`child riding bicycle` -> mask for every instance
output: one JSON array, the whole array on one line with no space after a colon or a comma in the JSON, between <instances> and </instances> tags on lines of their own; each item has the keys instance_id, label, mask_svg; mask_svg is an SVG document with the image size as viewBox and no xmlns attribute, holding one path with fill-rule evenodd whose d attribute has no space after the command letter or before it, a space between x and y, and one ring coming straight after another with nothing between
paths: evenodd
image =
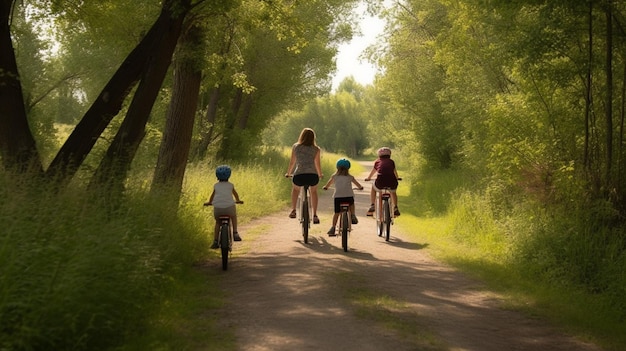
<instances>
[{"instance_id":1,"label":"child riding bicycle","mask_svg":"<svg viewBox=\"0 0 626 351\"><path fill-rule=\"evenodd\" d=\"M335 228L341 211L340 204L346 202L350 203L351 220L353 224L357 224L358 220L355 214L354 197L354 193L352 188L352 184L355 184L359 190L363 190L363 186L351 175L348 173L351 166L350 161L344 158L342 158L337 161L336 165L337 171L329 180L323 189L327 191L330 185L335 184L335 190L333 195L334 201L334 214L332 222L332 226L327 233L330 236L335 236Z\"/></svg>"},{"instance_id":2,"label":"child riding bicycle","mask_svg":"<svg viewBox=\"0 0 626 351\"><path fill-rule=\"evenodd\" d=\"M370 197L371 201L371 205L367 212L367 216L372 216L375 210L375 205L376 193L385 188L389 188L394 206L394 216L400 216L400 212L398 209L398 204L396 190L398 186L398 176L394 161L390 158L391 154L391 149L387 147L382 147L377 150L378 158L375 162L374 166L369 175L365 180L367 181L371 180L372 176L376 173L377 177L372 187Z\"/></svg>"},{"instance_id":3,"label":"child riding bicycle","mask_svg":"<svg viewBox=\"0 0 626 351\"><path fill-rule=\"evenodd\" d=\"M236 203L244 203L240 199L238 194L233 184L228 181L231 175L231 168L227 165L222 165L217 167L215 173L218 180L208 201L204 203L204 206L214 206L215 229L214 234L214 240L211 249L215 249L219 248L218 240L219 234L218 235L220 224L219 217L226 215L230 216L232 224L233 234L233 238L236 242L242 240L237 230L237 222Z\"/></svg>"}]
</instances>

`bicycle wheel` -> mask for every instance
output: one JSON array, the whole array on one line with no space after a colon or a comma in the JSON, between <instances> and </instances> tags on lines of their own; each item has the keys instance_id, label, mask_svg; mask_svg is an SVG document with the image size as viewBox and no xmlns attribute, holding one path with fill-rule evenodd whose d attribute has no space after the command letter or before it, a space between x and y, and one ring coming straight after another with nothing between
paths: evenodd
<instances>
[{"instance_id":1,"label":"bicycle wheel","mask_svg":"<svg viewBox=\"0 0 626 351\"><path fill-rule=\"evenodd\" d=\"M230 230L229 225L222 225L220 228L220 244L222 259L222 269L227 271L228 265L228 258L230 249L229 232Z\"/></svg>"},{"instance_id":2,"label":"bicycle wheel","mask_svg":"<svg viewBox=\"0 0 626 351\"><path fill-rule=\"evenodd\" d=\"M380 237L384 235L383 231L384 227L383 224L384 224L380 207L377 199L375 215L376 217L376 225L377 235Z\"/></svg>"},{"instance_id":3,"label":"bicycle wheel","mask_svg":"<svg viewBox=\"0 0 626 351\"><path fill-rule=\"evenodd\" d=\"M344 252L348 252L348 237L349 219L348 212L343 212L341 218L341 227L342 245Z\"/></svg>"},{"instance_id":4,"label":"bicycle wheel","mask_svg":"<svg viewBox=\"0 0 626 351\"><path fill-rule=\"evenodd\" d=\"M389 200L386 201L384 201L384 218L385 240L389 242L390 236L391 216Z\"/></svg>"},{"instance_id":5,"label":"bicycle wheel","mask_svg":"<svg viewBox=\"0 0 626 351\"><path fill-rule=\"evenodd\" d=\"M310 216L308 208L308 200L306 197L306 193L305 196L304 200L302 204L302 231L304 243L308 243L309 225L310 220Z\"/></svg>"}]
</instances>

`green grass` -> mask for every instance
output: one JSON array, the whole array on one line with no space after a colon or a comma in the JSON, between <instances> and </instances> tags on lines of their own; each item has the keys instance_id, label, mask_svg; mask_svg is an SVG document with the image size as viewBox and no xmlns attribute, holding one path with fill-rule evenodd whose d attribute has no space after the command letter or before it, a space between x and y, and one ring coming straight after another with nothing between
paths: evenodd
<instances>
[{"instance_id":1,"label":"green grass","mask_svg":"<svg viewBox=\"0 0 626 351\"><path fill-rule=\"evenodd\" d=\"M131 188L121 206L113 210L88 196L80 186L58 194L40 185L25 186L6 174L0 174L0 228L0 349L180 350L185 349L229 350L236 348L233 335L218 333L218 312L223 302L217 273L204 268L203 262L217 258L217 253L208 249L213 227L212 210L201 205L210 195L215 179L214 164L189 166L178 212L139 186ZM528 208L519 208L512 211L494 210L490 197L470 192L462 173L448 171L404 178L399 189L402 220L397 223L435 256L483 281L506 297L504 306L549 320L569 331L598 342L608 350L626 349L624 270L626 265L621 232L607 230L581 213L543 215ZM237 208L242 223L288 207L291 182L283 177L288 163L287 151L268 153L257 161L233 165L232 180L245 203ZM403 302L367 288L360 276L341 277L343 297L352 305L356 315L412 339L426 340L425 349L437 349L440 344L420 328L420 316L399 312L405 310ZM324 153L322 158L325 180L334 172L334 164L339 155ZM246 234L252 240L262 234L260 230ZM352 174L362 173L355 161Z\"/></svg>"},{"instance_id":2,"label":"green grass","mask_svg":"<svg viewBox=\"0 0 626 351\"><path fill-rule=\"evenodd\" d=\"M401 195L400 202L404 206L402 220L397 223L406 233L413 233L414 240L425 245L433 256L487 283L489 287L505 297L503 307L522 311L530 315L545 319L569 332L598 343L608 350L626 350L626 301L625 280L626 268L621 233L613 231L611 235L603 235L597 226L591 227L585 219L590 214L571 212L541 217L536 209L520 208L506 212L501 208L493 208L493 202L487 195L471 191L458 177L445 170L442 175L433 172L408 194ZM450 195L435 197L414 191L428 186ZM426 197L431 206L411 206L407 209L405 204L419 203ZM424 208L439 208L443 211L431 211Z\"/></svg>"},{"instance_id":3,"label":"green grass","mask_svg":"<svg viewBox=\"0 0 626 351\"><path fill-rule=\"evenodd\" d=\"M215 182L214 165L189 167L179 210L173 209L168 199L150 195L144 185L132 185L119 206L113 209L90 195L80 186L58 193L40 184L21 185L18 178L0 173L0 225L3 229L0 235L0 350L54 349L127 350L234 349L233 336L217 333L218 322L214 313L222 304L219 281L215 275L203 269L203 262L216 257L217 253L209 249L213 228L212 210L202 205L209 196ZM233 180L245 204L238 208L241 223L282 209L287 205L291 184L283 175L288 161L281 155L268 155L258 162L233 165Z\"/></svg>"}]
</instances>

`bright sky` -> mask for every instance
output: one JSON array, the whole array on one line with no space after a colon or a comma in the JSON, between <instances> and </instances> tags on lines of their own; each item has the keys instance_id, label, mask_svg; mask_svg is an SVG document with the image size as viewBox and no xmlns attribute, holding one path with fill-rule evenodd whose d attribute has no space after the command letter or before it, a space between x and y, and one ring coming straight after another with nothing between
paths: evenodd
<instances>
[{"instance_id":1,"label":"bright sky","mask_svg":"<svg viewBox=\"0 0 626 351\"><path fill-rule=\"evenodd\" d=\"M371 84L377 71L377 68L365 60L360 58L361 54L367 47L375 42L377 37L384 29L385 22L377 17L371 17L362 11L362 19L360 25L362 36L355 36L351 42L339 46L339 50L337 58L337 71L332 81L332 91L336 90L337 86L348 76L353 76L357 82L363 85ZM356 11L363 10L360 6Z\"/></svg>"}]
</instances>

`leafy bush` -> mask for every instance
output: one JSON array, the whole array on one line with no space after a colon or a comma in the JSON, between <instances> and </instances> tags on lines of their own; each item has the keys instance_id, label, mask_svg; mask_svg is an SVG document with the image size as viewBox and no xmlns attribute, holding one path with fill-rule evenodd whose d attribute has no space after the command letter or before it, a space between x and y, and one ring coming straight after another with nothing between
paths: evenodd
<instances>
[{"instance_id":1,"label":"leafy bush","mask_svg":"<svg viewBox=\"0 0 626 351\"><path fill-rule=\"evenodd\" d=\"M626 318L626 249L626 234L624 228L611 226L601 220L611 215L606 213L607 208L606 204L599 203L594 206L577 209L569 209L534 210L524 226L517 226L512 258L517 267L526 275L547 284L583 291L597 299L603 300L607 311L611 314L619 314L621 319Z\"/></svg>"}]
</instances>

